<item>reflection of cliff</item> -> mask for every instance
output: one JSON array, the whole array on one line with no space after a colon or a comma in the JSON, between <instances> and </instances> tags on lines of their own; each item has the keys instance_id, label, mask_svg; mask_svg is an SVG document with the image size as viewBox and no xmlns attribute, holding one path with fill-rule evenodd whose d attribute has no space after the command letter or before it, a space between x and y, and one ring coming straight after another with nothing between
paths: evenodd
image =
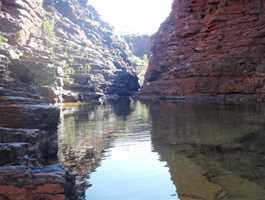
<instances>
[{"instance_id":1,"label":"reflection of cliff","mask_svg":"<svg viewBox=\"0 0 265 200\"><path fill-rule=\"evenodd\" d=\"M170 169L171 176L179 194L181 200L192 200L196 199L215 200L260 200L264 199L265 191L265 160L263 155L265 153L263 128L264 120L262 113L256 112L254 108L224 107L220 109L217 107L208 108L204 106L197 106L179 105L168 103L164 103L161 105L151 106L151 112L153 128L152 139L154 150L160 154L162 160L167 162ZM180 115L184 116L181 119Z\"/></svg>"},{"instance_id":2,"label":"reflection of cliff","mask_svg":"<svg viewBox=\"0 0 265 200\"><path fill-rule=\"evenodd\" d=\"M262 122L264 122L262 111L256 111L257 109L250 106L237 106L207 105L196 105L181 103L170 103L162 102L160 103L154 104L150 107L153 124L153 137L157 138L161 137L160 131L163 130L163 138L165 138L169 144L179 144L218 145L225 144L227 145L232 142L237 138L240 138L250 133L255 132L263 128Z\"/></svg>"},{"instance_id":3,"label":"reflection of cliff","mask_svg":"<svg viewBox=\"0 0 265 200\"><path fill-rule=\"evenodd\" d=\"M175 184L181 200L200 199L214 200L218 199L226 200L230 199L235 200L263 200L265 193L265 187L263 173L264 175L264 169L260 166L264 166L264 160L263 156L255 153L248 154L247 151L239 151L226 153L206 151L202 153L198 151L193 151L193 149L177 150L174 146L157 148L158 144L155 144L155 150L159 152L162 160L167 162L169 167L173 182Z\"/></svg>"},{"instance_id":4,"label":"reflection of cliff","mask_svg":"<svg viewBox=\"0 0 265 200\"><path fill-rule=\"evenodd\" d=\"M97 109L97 107L92 108L91 106L85 106L71 114L65 114L61 119L61 126L59 134L59 156L61 163L71 171L75 175L76 179L76 188L80 198L81 199L84 194L85 190L87 186L86 178L90 172L91 172L98 166L100 161L102 157L102 153L107 144L104 139L105 136L102 130L103 123L97 123L96 119L102 119L103 116L109 114L107 111L103 112Z\"/></svg>"},{"instance_id":5,"label":"reflection of cliff","mask_svg":"<svg viewBox=\"0 0 265 200\"><path fill-rule=\"evenodd\" d=\"M105 105L91 106L89 105L83 106L75 112L70 114L65 113L62 117L62 121L59 136L59 155L61 163L72 172L76 177L77 189L80 196L83 196L88 184L87 180L88 175L98 167L102 159L107 156L108 149L112 147L115 141L121 138L127 138L130 134L132 129L141 129L142 127L135 125L135 117L140 117L142 121L146 121L148 117L146 109L143 105L124 99L123 101L113 102L110 104Z\"/></svg>"}]
</instances>

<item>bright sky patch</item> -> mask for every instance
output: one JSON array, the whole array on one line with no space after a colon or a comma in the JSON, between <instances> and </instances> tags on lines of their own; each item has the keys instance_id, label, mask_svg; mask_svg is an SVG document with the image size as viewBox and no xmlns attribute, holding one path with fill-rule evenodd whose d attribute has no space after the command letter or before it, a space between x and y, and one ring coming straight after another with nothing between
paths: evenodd
<instances>
[{"instance_id":1,"label":"bright sky patch","mask_svg":"<svg viewBox=\"0 0 265 200\"><path fill-rule=\"evenodd\" d=\"M160 25L166 18L169 14L171 9L172 0L89 0L99 12L103 19L113 26L118 33L133 34L151 34L155 33L158 29Z\"/></svg>"}]
</instances>

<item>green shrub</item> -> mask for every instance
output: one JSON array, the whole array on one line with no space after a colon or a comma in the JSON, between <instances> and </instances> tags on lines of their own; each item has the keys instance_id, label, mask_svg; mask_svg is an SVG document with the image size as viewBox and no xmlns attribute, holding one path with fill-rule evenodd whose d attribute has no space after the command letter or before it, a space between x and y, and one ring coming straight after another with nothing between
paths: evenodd
<instances>
[{"instance_id":1,"label":"green shrub","mask_svg":"<svg viewBox=\"0 0 265 200\"><path fill-rule=\"evenodd\" d=\"M89 65L91 64L84 64L79 67L74 69L74 72L77 74L90 74L90 73L92 69L93 68Z\"/></svg>"},{"instance_id":2,"label":"green shrub","mask_svg":"<svg viewBox=\"0 0 265 200\"><path fill-rule=\"evenodd\" d=\"M64 85L67 86L71 85L73 83L73 79L71 77L75 72L73 68L71 67L71 63L68 63L63 66L64 76Z\"/></svg>"},{"instance_id":3,"label":"green shrub","mask_svg":"<svg viewBox=\"0 0 265 200\"><path fill-rule=\"evenodd\" d=\"M5 37L1 35L0 36L0 47L1 47L8 42L8 39Z\"/></svg>"},{"instance_id":4,"label":"green shrub","mask_svg":"<svg viewBox=\"0 0 265 200\"><path fill-rule=\"evenodd\" d=\"M143 59L138 58L133 60L137 67L137 75L138 73L139 81L140 85L143 85L144 79L145 74L147 70L149 62L148 55L145 54L143 57Z\"/></svg>"},{"instance_id":5,"label":"green shrub","mask_svg":"<svg viewBox=\"0 0 265 200\"><path fill-rule=\"evenodd\" d=\"M92 69L92 68L89 64L85 64L83 67L85 73L90 73Z\"/></svg>"},{"instance_id":6,"label":"green shrub","mask_svg":"<svg viewBox=\"0 0 265 200\"><path fill-rule=\"evenodd\" d=\"M55 30L54 32L55 25L54 20L44 20L42 26L44 33L47 34L48 39L51 41L53 41L55 38Z\"/></svg>"}]
</instances>

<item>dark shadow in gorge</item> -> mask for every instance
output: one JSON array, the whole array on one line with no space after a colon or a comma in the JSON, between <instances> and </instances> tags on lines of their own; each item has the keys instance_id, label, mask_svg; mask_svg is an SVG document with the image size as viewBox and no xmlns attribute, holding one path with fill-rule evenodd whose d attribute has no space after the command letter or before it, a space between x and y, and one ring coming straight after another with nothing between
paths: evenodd
<instances>
[{"instance_id":1,"label":"dark shadow in gorge","mask_svg":"<svg viewBox=\"0 0 265 200\"><path fill-rule=\"evenodd\" d=\"M123 98L118 101L111 101L109 102L113 109L113 112L118 116L116 117L120 117L125 121L129 115L133 112L134 108L134 107L131 106L132 101L128 98Z\"/></svg>"},{"instance_id":2,"label":"dark shadow in gorge","mask_svg":"<svg viewBox=\"0 0 265 200\"><path fill-rule=\"evenodd\" d=\"M161 160L166 161L169 167L172 179L175 184L181 200L194 199L217 200L260 200L264 199L265 193L265 138L264 115L262 110L254 106L209 106L167 103L164 102L151 105L150 109L152 120L152 141L154 150L160 154Z\"/></svg>"}]
</instances>

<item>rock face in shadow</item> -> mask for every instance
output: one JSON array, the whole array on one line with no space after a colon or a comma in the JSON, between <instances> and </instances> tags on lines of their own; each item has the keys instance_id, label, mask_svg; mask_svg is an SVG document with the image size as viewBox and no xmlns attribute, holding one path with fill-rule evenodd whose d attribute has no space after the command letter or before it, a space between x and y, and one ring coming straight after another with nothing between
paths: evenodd
<instances>
[{"instance_id":1,"label":"rock face in shadow","mask_svg":"<svg viewBox=\"0 0 265 200\"><path fill-rule=\"evenodd\" d=\"M125 35L123 36L126 42L128 43L129 47L134 54L135 55L138 57L143 59L145 56L149 55L150 51L151 41L151 36L147 35L135 35L131 34L133 35Z\"/></svg>"},{"instance_id":2,"label":"rock face in shadow","mask_svg":"<svg viewBox=\"0 0 265 200\"><path fill-rule=\"evenodd\" d=\"M142 95L147 96L184 96L188 99L195 97L198 99L214 99L218 101L236 102L247 101L264 101L264 64L265 60L264 55L264 23L265 19L264 10L265 1L253 0L255 1L197 0L175 0L172 6L172 12L166 21L161 25L160 29L153 38L152 54L144 86L142 90Z\"/></svg>"},{"instance_id":3,"label":"rock face in shadow","mask_svg":"<svg viewBox=\"0 0 265 200\"><path fill-rule=\"evenodd\" d=\"M160 154L162 161L166 161L169 167L172 179L181 200L199 199L216 200L227 200L231 199L236 200L259 200L263 199L265 194L264 159L264 116L263 109L254 106L239 107L235 106L197 105L169 103L164 102L150 106L152 121L152 141L154 150Z\"/></svg>"}]
</instances>

